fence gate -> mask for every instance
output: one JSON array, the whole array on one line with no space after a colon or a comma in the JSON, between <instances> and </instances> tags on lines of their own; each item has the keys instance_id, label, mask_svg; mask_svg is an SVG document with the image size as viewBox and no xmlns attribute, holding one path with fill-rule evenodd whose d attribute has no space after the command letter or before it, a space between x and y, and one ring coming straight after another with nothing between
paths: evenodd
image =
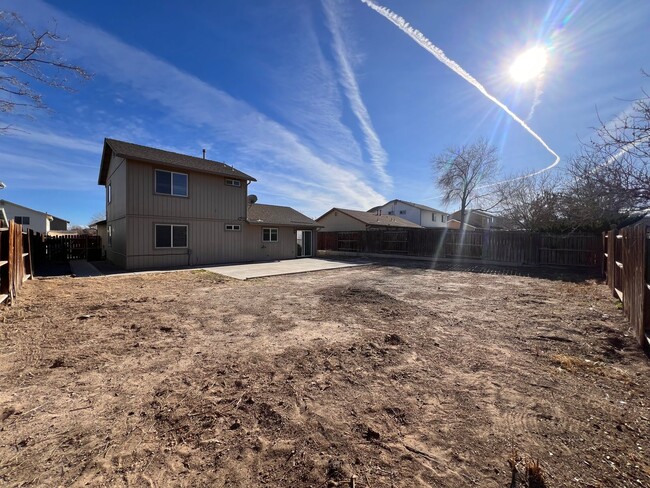
<instances>
[{"instance_id":1,"label":"fence gate","mask_svg":"<svg viewBox=\"0 0 650 488\"><path fill-rule=\"evenodd\" d=\"M97 260L101 259L101 237L92 235L72 235L70 236L48 236L44 238L45 256L47 260L54 261L65 261L81 259L93 260Z\"/></svg>"}]
</instances>

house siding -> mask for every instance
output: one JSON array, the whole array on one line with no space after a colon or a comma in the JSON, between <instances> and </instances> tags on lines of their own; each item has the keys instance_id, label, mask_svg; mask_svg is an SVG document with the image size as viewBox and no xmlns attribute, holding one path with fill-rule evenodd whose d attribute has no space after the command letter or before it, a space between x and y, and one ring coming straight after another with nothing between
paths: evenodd
<instances>
[{"instance_id":1,"label":"house siding","mask_svg":"<svg viewBox=\"0 0 650 488\"><path fill-rule=\"evenodd\" d=\"M270 224L268 225L246 225L244 229L245 237L244 235L246 258L249 260L260 261L296 258L296 233L297 229L292 227L283 227ZM263 228L278 228L278 242L263 242L262 237Z\"/></svg>"},{"instance_id":2,"label":"house siding","mask_svg":"<svg viewBox=\"0 0 650 488\"><path fill-rule=\"evenodd\" d=\"M50 223L50 229L48 230L55 231L53 230L63 231L67 231L67 223L65 220L57 218L58 217L53 217L52 221Z\"/></svg>"},{"instance_id":3,"label":"house siding","mask_svg":"<svg viewBox=\"0 0 650 488\"><path fill-rule=\"evenodd\" d=\"M379 208L383 215L388 215L391 211L396 216L427 228L446 228L446 222L442 222L442 217L447 215L436 211L436 221L432 222L432 214L435 212L418 208L400 201L392 201ZM406 213L401 214L402 211Z\"/></svg>"},{"instance_id":4,"label":"house siding","mask_svg":"<svg viewBox=\"0 0 650 488\"><path fill-rule=\"evenodd\" d=\"M127 237L126 233L127 227L127 221L126 216L106 223L112 227L112 243L110 246L106 241L106 259L120 267L125 268L127 267L126 253L127 245Z\"/></svg>"},{"instance_id":5,"label":"house siding","mask_svg":"<svg viewBox=\"0 0 650 488\"><path fill-rule=\"evenodd\" d=\"M157 216L204 219L226 222L244 220L246 216L246 207L247 187L244 181L241 187L225 186L225 177L211 174L195 172L161 165L144 163L129 160L128 169L128 192L127 214L131 215L157 217ZM156 169L185 173L188 177L188 197L155 194L154 174Z\"/></svg>"},{"instance_id":6,"label":"house siding","mask_svg":"<svg viewBox=\"0 0 650 488\"><path fill-rule=\"evenodd\" d=\"M245 224L247 191L246 182L240 187L225 186L225 177L176 168L158 164L128 160L127 198L126 202L128 243L126 251L128 261L125 267L132 269L163 268L243 261L244 257L243 231L225 231L225 224ZM155 249L155 224L179 224L188 226L188 248ZM185 173L188 177L188 197L155 194L155 169Z\"/></svg>"},{"instance_id":7,"label":"house siding","mask_svg":"<svg viewBox=\"0 0 650 488\"><path fill-rule=\"evenodd\" d=\"M61 219L52 216L52 221L49 220L46 213L30 209L14 203L2 200L4 201L0 201L0 208L4 209L8 220L14 220L16 216L25 217L29 217L30 221L29 225L23 225L23 229L27 230L31 229L35 232L46 234L51 230L67 230L67 222Z\"/></svg>"},{"instance_id":8,"label":"house siding","mask_svg":"<svg viewBox=\"0 0 650 488\"><path fill-rule=\"evenodd\" d=\"M129 257L127 268L132 269L162 268L236 262L245 260L244 247L244 234L245 223L234 221L244 227L241 231L225 231L225 222L185 217L148 217L128 216L128 232L129 236L127 252ZM155 244L155 224L179 224L188 226L188 248L174 248L156 249Z\"/></svg>"},{"instance_id":9,"label":"house siding","mask_svg":"<svg viewBox=\"0 0 650 488\"><path fill-rule=\"evenodd\" d=\"M318 219L318 223L324 227L320 230L324 232L335 232L358 231L362 231L366 230L366 225L362 222L347 215L341 212L333 211Z\"/></svg>"},{"instance_id":10,"label":"house siding","mask_svg":"<svg viewBox=\"0 0 650 488\"><path fill-rule=\"evenodd\" d=\"M127 191L126 180L127 182L127 166L126 161L122 158L112 157L110 163L108 171L106 193L109 182L111 185L111 190L112 196L110 204L107 199L107 192L105 195L106 203L106 212L107 228L111 225L112 231L112 245L108 244L107 238L105 250L107 259L116 265L122 267L126 267L127 236L126 234L127 226L126 213Z\"/></svg>"}]
</instances>

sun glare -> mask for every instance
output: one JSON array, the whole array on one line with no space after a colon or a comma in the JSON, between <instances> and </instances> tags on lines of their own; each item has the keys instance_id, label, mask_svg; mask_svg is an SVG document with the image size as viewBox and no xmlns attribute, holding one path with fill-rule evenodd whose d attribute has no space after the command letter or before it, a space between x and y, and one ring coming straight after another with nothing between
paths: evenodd
<instances>
[{"instance_id":1,"label":"sun glare","mask_svg":"<svg viewBox=\"0 0 650 488\"><path fill-rule=\"evenodd\" d=\"M510 68L510 74L515 81L522 83L538 77L543 71L547 63L548 56L547 51L544 47L536 46L526 51L519 55Z\"/></svg>"}]
</instances>

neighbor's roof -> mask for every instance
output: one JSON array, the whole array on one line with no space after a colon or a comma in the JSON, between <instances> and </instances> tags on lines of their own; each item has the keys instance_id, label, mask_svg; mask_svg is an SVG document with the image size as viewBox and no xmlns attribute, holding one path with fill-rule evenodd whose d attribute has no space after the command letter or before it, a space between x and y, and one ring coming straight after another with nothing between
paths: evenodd
<instances>
[{"instance_id":1,"label":"neighbor's roof","mask_svg":"<svg viewBox=\"0 0 650 488\"><path fill-rule=\"evenodd\" d=\"M316 219L317 222L324 217L334 211L338 211L363 223L370 226L391 227L421 228L421 226L409 221L393 215L376 215L372 213L363 211L338 208L335 207L330 210L320 217Z\"/></svg>"},{"instance_id":2,"label":"neighbor's roof","mask_svg":"<svg viewBox=\"0 0 650 488\"><path fill-rule=\"evenodd\" d=\"M158 163L185 169L252 181L256 181L254 178L225 164L220 162L163 150L117 140L105 138L99 175L98 184L105 185L112 152L119 157L151 163Z\"/></svg>"},{"instance_id":3,"label":"neighbor's roof","mask_svg":"<svg viewBox=\"0 0 650 488\"><path fill-rule=\"evenodd\" d=\"M67 223L71 222L61 218L60 218L46 212L39 211L10 201L2 199L0 199L0 206L3 208L5 204L9 204L18 207L37 213L45 215L46 217L50 217L63 221Z\"/></svg>"},{"instance_id":4,"label":"neighbor's roof","mask_svg":"<svg viewBox=\"0 0 650 488\"><path fill-rule=\"evenodd\" d=\"M465 211L467 215L476 215L490 217L499 217L496 215L480 209L476 209L466 208L466 210ZM460 220L461 210L459 209L451 214L451 219L456 220Z\"/></svg>"},{"instance_id":5,"label":"neighbor's roof","mask_svg":"<svg viewBox=\"0 0 650 488\"><path fill-rule=\"evenodd\" d=\"M448 213L431 207L413 202L398 199L394 199L381 206L374 207L367 212L372 212L384 207L388 205L396 202L400 202L407 205L423 210L428 211L435 212L443 214L447 214Z\"/></svg>"},{"instance_id":6,"label":"neighbor's roof","mask_svg":"<svg viewBox=\"0 0 650 488\"><path fill-rule=\"evenodd\" d=\"M248 206L248 217L247 219L250 224L265 225L299 226L314 227L322 227L318 223L306 216L290 207L260 204L255 203Z\"/></svg>"}]
</instances>

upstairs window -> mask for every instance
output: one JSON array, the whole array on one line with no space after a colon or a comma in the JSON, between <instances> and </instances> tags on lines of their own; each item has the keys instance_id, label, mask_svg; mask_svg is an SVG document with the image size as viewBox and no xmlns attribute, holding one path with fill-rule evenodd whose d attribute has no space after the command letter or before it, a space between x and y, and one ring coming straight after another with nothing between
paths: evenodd
<instances>
[{"instance_id":1,"label":"upstairs window","mask_svg":"<svg viewBox=\"0 0 650 488\"><path fill-rule=\"evenodd\" d=\"M187 248L188 226L186 225L155 224L155 248Z\"/></svg>"},{"instance_id":2,"label":"upstairs window","mask_svg":"<svg viewBox=\"0 0 650 488\"><path fill-rule=\"evenodd\" d=\"M225 226L225 230L228 231L240 231L241 229L241 225L239 224L226 224Z\"/></svg>"},{"instance_id":3,"label":"upstairs window","mask_svg":"<svg viewBox=\"0 0 650 488\"><path fill-rule=\"evenodd\" d=\"M30 217L28 216L15 216L14 218L14 222L17 224L26 225L30 225Z\"/></svg>"},{"instance_id":4,"label":"upstairs window","mask_svg":"<svg viewBox=\"0 0 650 488\"><path fill-rule=\"evenodd\" d=\"M406 210L400 210L399 213L400 215L404 215L406 214Z\"/></svg>"},{"instance_id":5,"label":"upstairs window","mask_svg":"<svg viewBox=\"0 0 650 488\"><path fill-rule=\"evenodd\" d=\"M183 173L179 173L161 170L155 170L155 192L158 194L186 197L188 196L188 175Z\"/></svg>"},{"instance_id":6,"label":"upstairs window","mask_svg":"<svg viewBox=\"0 0 650 488\"><path fill-rule=\"evenodd\" d=\"M225 179L225 183L227 186L240 187L241 187L241 182L240 180L230 179Z\"/></svg>"},{"instance_id":7,"label":"upstairs window","mask_svg":"<svg viewBox=\"0 0 650 488\"><path fill-rule=\"evenodd\" d=\"M110 204L112 200L112 186L110 182L109 183L107 187L107 203Z\"/></svg>"},{"instance_id":8,"label":"upstairs window","mask_svg":"<svg viewBox=\"0 0 650 488\"><path fill-rule=\"evenodd\" d=\"M264 228L262 229L263 233L263 242L278 242L278 229L276 228Z\"/></svg>"},{"instance_id":9,"label":"upstairs window","mask_svg":"<svg viewBox=\"0 0 650 488\"><path fill-rule=\"evenodd\" d=\"M434 213L432 213L432 222L436 222L436 214Z\"/></svg>"}]
</instances>

